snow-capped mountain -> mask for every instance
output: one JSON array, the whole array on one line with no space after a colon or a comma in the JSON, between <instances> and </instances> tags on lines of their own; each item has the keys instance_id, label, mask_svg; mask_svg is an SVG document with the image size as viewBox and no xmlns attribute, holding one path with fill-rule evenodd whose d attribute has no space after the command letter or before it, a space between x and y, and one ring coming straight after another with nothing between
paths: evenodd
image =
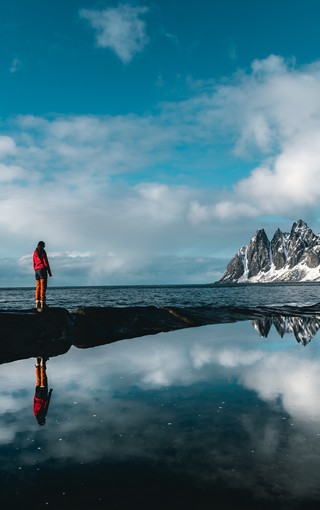
<instances>
[{"instance_id":1,"label":"snow-capped mountain","mask_svg":"<svg viewBox=\"0 0 320 510\"><path fill-rule=\"evenodd\" d=\"M289 281L293 282L320 281L320 236L313 233L306 223L302 220L298 220L293 225L290 233L283 233L278 227L270 243L264 229L259 229L251 240L248 246L243 246L232 259L228 265L225 273L218 283L269 282L278 282Z\"/></svg>"}]
</instances>

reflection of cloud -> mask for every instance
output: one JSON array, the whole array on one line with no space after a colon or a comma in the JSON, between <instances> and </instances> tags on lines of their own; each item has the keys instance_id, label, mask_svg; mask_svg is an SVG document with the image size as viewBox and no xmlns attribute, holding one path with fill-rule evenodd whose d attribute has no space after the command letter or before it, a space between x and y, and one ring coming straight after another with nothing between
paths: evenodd
<instances>
[{"instance_id":1,"label":"reflection of cloud","mask_svg":"<svg viewBox=\"0 0 320 510\"><path fill-rule=\"evenodd\" d=\"M28 414L28 407L30 411L30 424L33 417L32 412L33 396L32 389L28 393L28 385L24 384L27 375L26 362L18 362L5 364L0 366L0 445L12 443L21 431L28 429L28 421L26 418Z\"/></svg>"},{"instance_id":2,"label":"reflection of cloud","mask_svg":"<svg viewBox=\"0 0 320 510\"><path fill-rule=\"evenodd\" d=\"M51 367L59 372L59 384L73 392L73 400L86 395L91 388L102 387L111 397L114 392L130 386L137 386L141 391L173 386L190 386L195 383L214 380L214 374L231 374L251 389L255 389L263 399L268 401L282 397L285 403L292 401L300 402L305 412L305 406L309 406L312 414L317 407L313 389L318 386L319 363L312 356L310 343L304 357L299 350L294 350L290 340L290 351L286 349L287 345L282 340L282 349L276 354L265 348L266 344L259 344L254 336L250 337L248 331L245 340L239 341L236 336L219 341L220 331L223 339L223 333L226 328L231 328L231 325L215 325L163 334L118 342L110 345L86 350L72 348L69 354L54 359ZM16 410L18 403L24 401L23 396L10 400L11 391L21 387L22 381L26 381L27 389L33 379L32 369L27 370L24 362L20 362L24 370L17 380L12 364L2 366L3 373L0 382L3 388L9 388L2 392L3 403L1 407L3 411ZM248 323L239 323L234 326L236 330L248 329ZM82 360L84 355L86 360L86 378L82 377L83 371ZM70 354L72 361L66 370L67 358ZM302 396L307 390L310 397L303 400ZM289 412L299 413L298 406ZM297 392L297 399L292 397L292 392ZM310 405L314 399L313 412ZM301 398L298 393L300 388Z\"/></svg>"},{"instance_id":3,"label":"reflection of cloud","mask_svg":"<svg viewBox=\"0 0 320 510\"><path fill-rule=\"evenodd\" d=\"M296 354L281 353L268 353L258 364L253 366L246 372L242 374L240 380L246 387L252 389L257 392L262 399L266 401L275 401L280 398L286 411L294 418L307 422L311 420L320 420L320 403L318 395L318 389L320 382L320 363L318 360L302 359Z\"/></svg>"},{"instance_id":4,"label":"reflection of cloud","mask_svg":"<svg viewBox=\"0 0 320 510\"><path fill-rule=\"evenodd\" d=\"M263 355L259 350L250 350L244 351L237 347L227 348L212 349L212 347L206 347L195 345L192 352L192 356L195 368L199 368L206 364L216 364L228 368L240 367L250 365L260 360Z\"/></svg>"},{"instance_id":5,"label":"reflection of cloud","mask_svg":"<svg viewBox=\"0 0 320 510\"><path fill-rule=\"evenodd\" d=\"M126 341L86 350L72 348L66 355L51 359L48 365L49 381L54 390L46 425L41 434L32 414L33 359L1 366L0 384L10 399L0 411L0 432L3 444L14 439L20 464L31 465L54 461L83 463L136 459L162 463L166 470L180 471L214 484L254 491L258 497L267 498L271 490L290 498L317 490L317 458L306 459L305 440L306 436L315 452L320 451L315 432L320 416L317 391L320 381L320 364L314 356L316 345L315 341L302 351L296 343L281 341L282 351L271 351L272 337L266 342L258 340L249 322L198 328ZM286 462L286 470L273 468ZM293 483L293 474L299 477L299 484ZM20 432L28 430L27 436Z\"/></svg>"}]
</instances>

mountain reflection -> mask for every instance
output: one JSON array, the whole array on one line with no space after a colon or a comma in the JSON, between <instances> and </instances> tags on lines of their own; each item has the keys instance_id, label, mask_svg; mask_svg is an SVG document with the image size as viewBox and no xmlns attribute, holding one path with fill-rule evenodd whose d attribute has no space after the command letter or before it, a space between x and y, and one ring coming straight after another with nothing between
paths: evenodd
<instances>
[{"instance_id":1,"label":"mountain reflection","mask_svg":"<svg viewBox=\"0 0 320 510\"><path fill-rule=\"evenodd\" d=\"M297 317L276 315L278 316L265 317L253 320L252 322L254 329L258 332L261 337L267 338L271 328L273 325L280 336L282 337L287 333L293 333L298 343L306 346L316 334L320 328L320 316L312 317Z\"/></svg>"}]
</instances>

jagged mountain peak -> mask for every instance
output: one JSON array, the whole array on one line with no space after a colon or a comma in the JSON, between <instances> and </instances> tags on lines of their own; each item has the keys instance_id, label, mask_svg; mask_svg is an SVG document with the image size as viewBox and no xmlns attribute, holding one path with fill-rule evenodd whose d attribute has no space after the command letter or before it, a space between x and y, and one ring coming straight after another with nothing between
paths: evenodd
<instances>
[{"instance_id":1,"label":"jagged mountain peak","mask_svg":"<svg viewBox=\"0 0 320 510\"><path fill-rule=\"evenodd\" d=\"M306 222L304 220L300 219L299 220L293 223L292 229L296 229L295 228L299 229L304 228L308 228L308 226Z\"/></svg>"},{"instance_id":2,"label":"jagged mountain peak","mask_svg":"<svg viewBox=\"0 0 320 510\"><path fill-rule=\"evenodd\" d=\"M290 233L283 233L278 227L270 243L264 228L258 229L248 245L241 248L233 258L228 265L225 273L219 283L226 282L263 282L286 281L320 281L320 237L314 233L302 219L293 223Z\"/></svg>"},{"instance_id":3,"label":"jagged mountain peak","mask_svg":"<svg viewBox=\"0 0 320 510\"><path fill-rule=\"evenodd\" d=\"M314 235L311 229L307 224L307 223L302 220L298 220L297 222L293 223L292 227L291 232L290 231L291 236L302 236L304 237L306 235Z\"/></svg>"},{"instance_id":4,"label":"jagged mountain peak","mask_svg":"<svg viewBox=\"0 0 320 510\"><path fill-rule=\"evenodd\" d=\"M268 239L267 236L267 235L264 229L262 228L263 229L259 229L255 232L257 233L253 236L253 240L254 238L263 239Z\"/></svg>"},{"instance_id":5,"label":"jagged mountain peak","mask_svg":"<svg viewBox=\"0 0 320 510\"><path fill-rule=\"evenodd\" d=\"M275 232L274 236L278 235L276 236L278 236L283 234L279 227L278 227Z\"/></svg>"}]
</instances>

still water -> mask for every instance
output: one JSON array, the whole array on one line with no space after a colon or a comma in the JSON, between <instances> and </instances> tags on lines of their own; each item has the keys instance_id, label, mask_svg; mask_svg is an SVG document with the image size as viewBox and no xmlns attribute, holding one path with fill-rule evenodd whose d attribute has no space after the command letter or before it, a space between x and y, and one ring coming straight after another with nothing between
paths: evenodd
<instances>
[{"instance_id":1,"label":"still water","mask_svg":"<svg viewBox=\"0 0 320 510\"><path fill-rule=\"evenodd\" d=\"M53 390L45 426L39 426L33 414L33 400L35 389L35 359L27 359L0 366L0 457L1 497L3 503L30 508L176 509L318 509L320 502L320 402L319 398L320 376L319 336L317 332L306 346L298 343L293 333L285 333L281 338L273 325L266 338L261 337L252 323L247 321L233 324L214 325L122 341L107 345L83 350L72 347L66 354L51 358L47 363L48 387Z\"/></svg>"},{"instance_id":2,"label":"still water","mask_svg":"<svg viewBox=\"0 0 320 510\"><path fill-rule=\"evenodd\" d=\"M50 278L47 294L47 302L50 307L63 307L69 310L82 306L150 306L198 306L267 306L296 305L301 306L314 304L320 302L320 283L262 284L210 285L135 286L67 287L50 287ZM6 310L17 309L29 309L34 307L34 288L0 288L0 309Z\"/></svg>"}]
</instances>

